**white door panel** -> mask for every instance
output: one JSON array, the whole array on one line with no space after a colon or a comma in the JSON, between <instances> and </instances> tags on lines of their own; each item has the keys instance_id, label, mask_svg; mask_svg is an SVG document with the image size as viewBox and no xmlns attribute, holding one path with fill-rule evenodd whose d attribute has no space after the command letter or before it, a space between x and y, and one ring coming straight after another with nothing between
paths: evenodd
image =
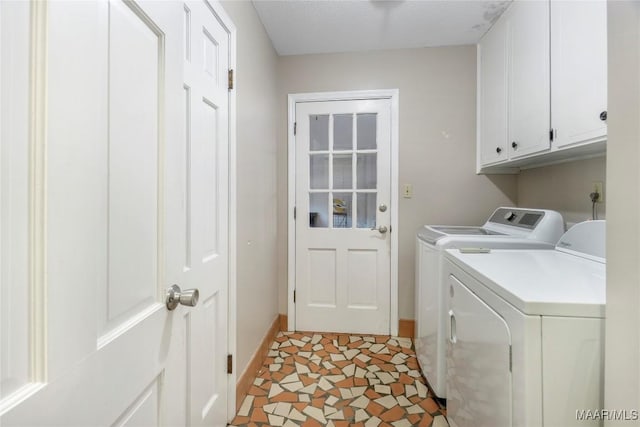
<instances>
[{"instance_id":1,"label":"white door panel","mask_svg":"<svg viewBox=\"0 0 640 427\"><path fill-rule=\"evenodd\" d=\"M600 118L600 114L607 110L607 50L606 1L573 2L556 0L551 2L551 83L552 87L551 98L552 126L556 132L555 145L561 147L581 142L605 137L607 132L606 122Z\"/></svg>"},{"instance_id":2,"label":"white door panel","mask_svg":"<svg viewBox=\"0 0 640 427\"><path fill-rule=\"evenodd\" d=\"M546 150L550 147L549 131L550 127L550 97L549 12L549 1L525 1L514 2L507 13L509 18L508 26L510 46L508 81L509 100L508 115L509 119L508 140L511 159Z\"/></svg>"},{"instance_id":3,"label":"white door panel","mask_svg":"<svg viewBox=\"0 0 640 427\"><path fill-rule=\"evenodd\" d=\"M26 131L28 124L29 71L28 66L29 48L28 44L29 12L28 3L0 3L0 65L0 87L1 91L0 106L0 138L3 142L0 146L0 286L0 400L28 385L30 380L29 341L29 290L27 286L12 286L16 283L27 283L29 275L28 241L29 237L29 172L30 160L28 135ZM3 141L13 141L9 145Z\"/></svg>"},{"instance_id":4,"label":"white door panel","mask_svg":"<svg viewBox=\"0 0 640 427\"><path fill-rule=\"evenodd\" d=\"M228 262L228 182L228 94L227 79L229 51L228 35L203 1L185 2L182 13L185 22L183 38L187 54L183 55L185 120L190 131L186 132L188 160L185 165L188 187L182 197L191 204L185 210L188 226L185 230L188 250L180 259L189 261L183 264L185 287L197 287L200 291L200 304L187 321L190 346L189 361L191 396L191 425L216 425L225 418L227 405L226 396L227 379L226 368L227 338Z\"/></svg>"},{"instance_id":5,"label":"white door panel","mask_svg":"<svg viewBox=\"0 0 640 427\"><path fill-rule=\"evenodd\" d=\"M451 274L448 279L449 289L449 313L447 353L447 416L457 427L507 427L512 425L512 383L510 350L511 342L511 332L509 326L504 319ZM501 402L498 406L492 402Z\"/></svg>"},{"instance_id":6,"label":"white door panel","mask_svg":"<svg viewBox=\"0 0 640 427\"><path fill-rule=\"evenodd\" d=\"M296 104L296 303L296 329L343 332L388 334L390 330L390 232L382 233L371 228L384 226L389 230L391 222L390 150L391 138L390 116L391 104L389 100L358 100L354 101L308 102ZM378 209L383 203L387 209Z\"/></svg>"},{"instance_id":7,"label":"white door panel","mask_svg":"<svg viewBox=\"0 0 640 427\"><path fill-rule=\"evenodd\" d=\"M479 117L480 161L482 165L486 165L507 159L508 149L508 84L507 71L508 51L507 22L503 18L495 23L491 30L487 32L478 45L478 59L479 75L478 79L479 93Z\"/></svg>"},{"instance_id":8,"label":"white door panel","mask_svg":"<svg viewBox=\"0 0 640 427\"><path fill-rule=\"evenodd\" d=\"M229 98L226 86L229 52L229 35L206 2L113 1L0 3L0 85L2 100L0 107L0 198L2 303L0 425L85 426L226 425L227 415L228 224ZM166 288L173 284L200 290L200 304L168 311L165 306ZM34 61L16 51L20 46Z\"/></svg>"}]
</instances>

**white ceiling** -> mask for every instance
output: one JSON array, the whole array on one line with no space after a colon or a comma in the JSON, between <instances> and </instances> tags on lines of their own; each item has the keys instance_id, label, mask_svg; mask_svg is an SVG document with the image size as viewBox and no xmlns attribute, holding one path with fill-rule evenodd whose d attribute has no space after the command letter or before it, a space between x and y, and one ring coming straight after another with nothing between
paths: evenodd
<instances>
[{"instance_id":1,"label":"white ceiling","mask_svg":"<svg viewBox=\"0 0 640 427\"><path fill-rule=\"evenodd\" d=\"M285 55L362 51L373 50L475 44L509 5L510 0L396 0L392 1L362 0L253 0L254 6L278 54Z\"/></svg>"}]
</instances>

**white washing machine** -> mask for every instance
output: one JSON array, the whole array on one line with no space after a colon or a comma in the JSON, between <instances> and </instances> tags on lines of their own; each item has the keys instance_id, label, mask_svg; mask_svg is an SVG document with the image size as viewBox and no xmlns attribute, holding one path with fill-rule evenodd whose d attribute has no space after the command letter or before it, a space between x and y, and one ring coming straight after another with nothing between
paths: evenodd
<instances>
[{"instance_id":1,"label":"white washing machine","mask_svg":"<svg viewBox=\"0 0 640 427\"><path fill-rule=\"evenodd\" d=\"M415 333L416 352L421 369L437 397L441 399L446 398L446 342L445 327L447 320L447 314L445 302L444 279L442 274L443 254L446 249L453 248L485 249L496 248L522 249L527 248L553 249L564 230L562 215L554 211L504 207L497 208L482 227L456 226L425 226L418 232L416 248Z\"/></svg>"},{"instance_id":2,"label":"white washing machine","mask_svg":"<svg viewBox=\"0 0 640 427\"><path fill-rule=\"evenodd\" d=\"M592 221L577 224L561 237L555 250L496 250L483 254L462 253L458 250L448 250L444 267L448 282L447 373L447 417L453 427L570 426L601 426L601 419L580 420L579 411L595 411L603 408L604 325L606 286L605 246L605 221Z\"/></svg>"}]
</instances>

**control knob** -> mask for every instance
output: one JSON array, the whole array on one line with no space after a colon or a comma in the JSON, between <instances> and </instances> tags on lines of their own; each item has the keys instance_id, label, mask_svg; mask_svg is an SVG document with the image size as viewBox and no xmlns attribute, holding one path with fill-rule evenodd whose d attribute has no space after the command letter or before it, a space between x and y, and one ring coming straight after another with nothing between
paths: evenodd
<instances>
[{"instance_id":1,"label":"control knob","mask_svg":"<svg viewBox=\"0 0 640 427\"><path fill-rule=\"evenodd\" d=\"M516 214L514 212L510 211L504 215L505 220L511 222L516 218Z\"/></svg>"}]
</instances>

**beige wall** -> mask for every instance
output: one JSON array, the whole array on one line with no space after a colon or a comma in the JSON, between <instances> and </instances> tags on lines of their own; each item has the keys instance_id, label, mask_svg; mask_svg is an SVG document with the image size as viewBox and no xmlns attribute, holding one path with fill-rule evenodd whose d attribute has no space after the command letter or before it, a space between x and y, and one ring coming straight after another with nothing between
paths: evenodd
<instances>
[{"instance_id":1,"label":"beige wall","mask_svg":"<svg viewBox=\"0 0 640 427\"><path fill-rule=\"evenodd\" d=\"M277 149L276 128L279 117L276 113L277 107L277 56L251 3L243 1L223 1L223 6L237 28L237 68L236 72L237 120L237 330L237 373L242 373L277 315L277 261L275 251L277 235L274 220L276 213L276 155Z\"/></svg>"},{"instance_id":2,"label":"beige wall","mask_svg":"<svg viewBox=\"0 0 640 427\"><path fill-rule=\"evenodd\" d=\"M238 372L242 371L278 312L286 313L287 261L286 235L287 182L286 97L287 93L365 89L400 88L400 184L411 183L414 187L414 199L400 199L400 318L413 318L413 240L416 228L425 223L476 224L484 220L495 206L517 203L521 206L542 207L559 210L570 223L590 217L589 191L591 181L605 181L606 168L605 203L598 206L602 217L608 204L607 343L606 348L605 409L637 409L640 401L640 272L640 175L638 165L640 157L640 129L637 124L640 116L640 60L639 56L640 3L629 1L609 2L609 137L607 158L592 159L524 171L518 176L475 176L475 49L471 47L417 49L348 54L277 57L251 4L247 2L224 1L223 5L238 28L238 137L237 142L238 172L238 332L237 336Z\"/></svg>"},{"instance_id":3,"label":"beige wall","mask_svg":"<svg viewBox=\"0 0 640 427\"><path fill-rule=\"evenodd\" d=\"M400 109L399 184L409 183L413 185L414 195L412 199L399 199L399 318L414 319L414 242L416 230L423 224L480 224L498 205L512 205L516 203L517 181L516 176L479 176L475 175L476 51L474 46L396 50L359 53L292 56L281 57L279 61L278 129L278 262L279 311L287 314L287 96L292 93L372 89L399 89Z\"/></svg>"},{"instance_id":4,"label":"beige wall","mask_svg":"<svg viewBox=\"0 0 640 427\"><path fill-rule=\"evenodd\" d=\"M518 178L518 206L525 207L551 209L559 211L568 225L590 219L592 206L589 194L593 191L592 182L603 182L604 201L597 205L598 219L606 219L607 190L605 179L606 161L604 157L591 159L577 161L522 171Z\"/></svg>"},{"instance_id":5,"label":"beige wall","mask_svg":"<svg viewBox=\"0 0 640 427\"><path fill-rule=\"evenodd\" d=\"M607 306L605 364L605 409L640 409L640 198L640 124L640 1L608 1L609 102L607 170L608 191L607 258ZM630 422L606 422L606 425L626 425Z\"/></svg>"}]
</instances>

